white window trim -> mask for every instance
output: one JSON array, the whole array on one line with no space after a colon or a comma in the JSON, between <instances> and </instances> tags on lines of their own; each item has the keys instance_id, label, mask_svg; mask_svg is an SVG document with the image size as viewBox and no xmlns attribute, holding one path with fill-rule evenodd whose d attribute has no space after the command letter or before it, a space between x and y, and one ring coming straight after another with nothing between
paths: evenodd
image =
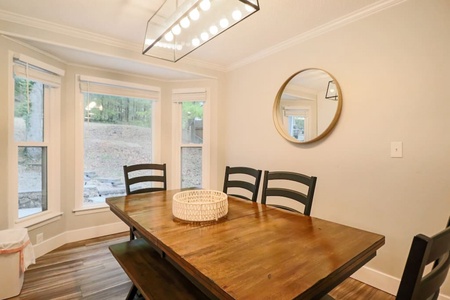
<instances>
[{"instance_id":1,"label":"white window trim","mask_svg":"<svg viewBox=\"0 0 450 300\"><path fill-rule=\"evenodd\" d=\"M210 156L210 139L211 125L210 118L211 114L210 103L210 90L207 88L190 88L186 89L173 89L172 92L172 143L173 147L172 156L173 165L172 163L171 179L169 183L169 188L176 189L181 188L181 181L180 179L181 171L181 109L179 103L189 101L199 101L198 97L194 96L197 94L204 94L203 119L203 131L202 158L202 188L207 189L210 187L210 169L211 165ZM198 145L190 145L193 147L198 147Z\"/></svg>"},{"instance_id":2,"label":"white window trim","mask_svg":"<svg viewBox=\"0 0 450 300\"><path fill-rule=\"evenodd\" d=\"M18 219L18 170L17 165L18 157L17 146L26 144L21 142L19 143L14 140L14 85L15 83L13 75L14 65L13 59L17 59L51 72L59 76L64 76L64 71L27 56L9 51L8 82L8 97L9 101L8 108L8 114L9 118L8 123L8 157L8 185L9 213L8 224L9 228L24 227L38 227L59 220L62 214L61 210L60 179L60 107L61 87L57 84L51 84L50 93L45 99L44 108L49 109L48 114L48 118L44 118L44 142L36 144L38 146L47 146L47 173L48 177L47 184L47 210L42 212ZM32 146L33 142L29 142L25 145ZM58 101L54 101L55 97Z\"/></svg>"},{"instance_id":3,"label":"white window trim","mask_svg":"<svg viewBox=\"0 0 450 300\"><path fill-rule=\"evenodd\" d=\"M152 110L153 114L152 119L152 138L153 140L152 161L159 161L161 157L161 89L158 87L122 81L113 80L105 78L87 76L76 74L75 103L74 102L75 119L75 200L73 212L76 215L90 214L109 211L109 206L105 203L90 205L84 205L83 198L84 155L84 99L83 94L80 89L80 85L81 81L88 81L106 85L112 85L120 87L142 90L142 91L153 92L155 96L153 101Z\"/></svg>"}]
</instances>

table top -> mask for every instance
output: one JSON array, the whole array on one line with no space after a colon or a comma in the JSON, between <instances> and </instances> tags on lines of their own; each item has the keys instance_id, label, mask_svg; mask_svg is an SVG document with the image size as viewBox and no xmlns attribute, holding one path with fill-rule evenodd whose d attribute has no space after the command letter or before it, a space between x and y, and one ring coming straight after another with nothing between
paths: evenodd
<instances>
[{"instance_id":1,"label":"table top","mask_svg":"<svg viewBox=\"0 0 450 300\"><path fill-rule=\"evenodd\" d=\"M375 256L377 250L385 243L384 236L324 220L229 196L229 205L228 216L217 222L187 223L174 220L172 213L172 196L181 190L165 191L110 198L106 200L113 212L129 225L134 227L149 241L162 251L190 277L216 297L222 299L248 299L257 297L261 299L313 299L327 293Z\"/></svg>"}]
</instances>

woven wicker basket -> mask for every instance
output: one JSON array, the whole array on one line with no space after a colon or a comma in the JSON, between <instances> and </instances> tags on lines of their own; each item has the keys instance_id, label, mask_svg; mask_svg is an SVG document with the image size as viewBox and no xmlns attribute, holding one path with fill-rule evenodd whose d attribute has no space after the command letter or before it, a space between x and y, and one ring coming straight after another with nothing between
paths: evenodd
<instances>
[{"instance_id":1,"label":"woven wicker basket","mask_svg":"<svg viewBox=\"0 0 450 300\"><path fill-rule=\"evenodd\" d=\"M187 191L179 192L173 196L173 201L172 210L174 217L180 220L192 222L217 221L228 214L228 203L227 194L219 191L211 190L189 190Z\"/></svg>"}]
</instances>

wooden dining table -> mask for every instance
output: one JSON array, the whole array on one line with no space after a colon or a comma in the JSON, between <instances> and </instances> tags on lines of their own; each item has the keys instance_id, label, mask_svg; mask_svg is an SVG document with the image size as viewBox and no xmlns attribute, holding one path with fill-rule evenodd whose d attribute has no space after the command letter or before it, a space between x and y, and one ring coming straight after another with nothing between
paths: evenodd
<instances>
[{"instance_id":1,"label":"wooden dining table","mask_svg":"<svg viewBox=\"0 0 450 300\"><path fill-rule=\"evenodd\" d=\"M172 214L172 197L181 190L164 191L109 198L106 201L112 212L127 224L133 227L167 259L198 287L211 298L222 299L320 299L374 257L377 251L385 242L384 236L363 230L313 217L234 197L228 195L228 214L222 220L206 222L185 222L175 219Z\"/></svg>"}]
</instances>

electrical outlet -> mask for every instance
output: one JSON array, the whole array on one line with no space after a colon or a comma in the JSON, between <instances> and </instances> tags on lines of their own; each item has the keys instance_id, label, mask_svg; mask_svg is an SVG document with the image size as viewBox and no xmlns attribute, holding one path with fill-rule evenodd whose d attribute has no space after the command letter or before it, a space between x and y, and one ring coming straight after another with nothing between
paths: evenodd
<instances>
[{"instance_id":1,"label":"electrical outlet","mask_svg":"<svg viewBox=\"0 0 450 300\"><path fill-rule=\"evenodd\" d=\"M43 242L44 238L44 237L43 233L40 233L36 235L36 243L38 244Z\"/></svg>"}]
</instances>

